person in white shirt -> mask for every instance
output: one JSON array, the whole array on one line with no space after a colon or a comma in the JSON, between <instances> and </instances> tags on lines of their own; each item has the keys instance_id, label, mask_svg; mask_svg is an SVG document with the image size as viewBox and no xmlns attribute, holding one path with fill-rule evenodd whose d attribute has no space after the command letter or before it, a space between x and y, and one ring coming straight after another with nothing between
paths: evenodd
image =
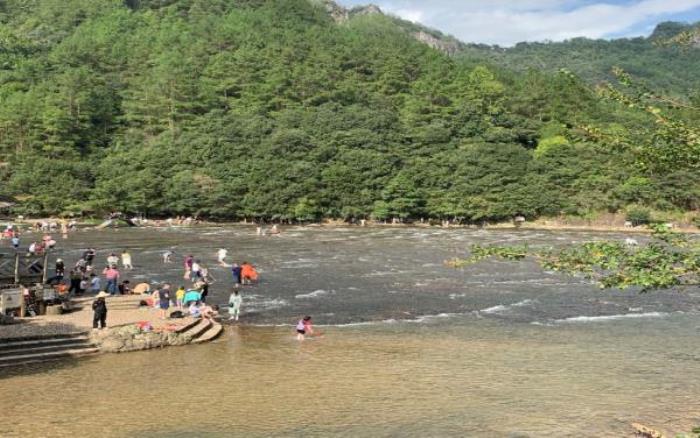
<instances>
[{"instance_id":1,"label":"person in white shirt","mask_svg":"<svg viewBox=\"0 0 700 438\"><path fill-rule=\"evenodd\" d=\"M116 256L116 254L112 253L107 258L108 267L109 266L117 266L119 262L119 257Z\"/></svg>"},{"instance_id":2,"label":"person in white shirt","mask_svg":"<svg viewBox=\"0 0 700 438\"><path fill-rule=\"evenodd\" d=\"M242 298L238 290L234 290L229 299L229 320L233 320L238 321L240 312L240 307L242 302Z\"/></svg>"},{"instance_id":3,"label":"person in white shirt","mask_svg":"<svg viewBox=\"0 0 700 438\"><path fill-rule=\"evenodd\" d=\"M133 269L132 262L131 254L126 250L124 250L121 255L122 260L122 264L125 270L126 269Z\"/></svg>"},{"instance_id":4,"label":"person in white shirt","mask_svg":"<svg viewBox=\"0 0 700 438\"><path fill-rule=\"evenodd\" d=\"M228 251L226 249L222 248L218 250L217 255L219 264L223 266L226 266L225 261L225 259L227 256Z\"/></svg>"},{"instance_id":5,"label":"person in white shirt","mask_svg":"<svg viewBox=\"0 0 700 438\"><path fill-rule=\"evenodd\" d=\"M196 281L200 279L202 276L202 270L201 265L200 265L198 260L194 260L192 264L191 271L191 277L192 281Z\"/></svg>"}]
</instances>

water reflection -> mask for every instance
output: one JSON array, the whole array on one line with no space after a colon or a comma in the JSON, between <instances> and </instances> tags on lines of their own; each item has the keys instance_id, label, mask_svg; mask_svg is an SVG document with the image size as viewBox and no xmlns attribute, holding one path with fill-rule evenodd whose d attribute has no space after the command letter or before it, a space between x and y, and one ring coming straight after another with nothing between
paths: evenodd
<instances>
[{"instance_id":1,"label":"water reflection","mask_svg":"<svg viewBox=\"0 0 700 438\"><path fill-rule=\"evenodd\" d=\"M654 328L638 320L610 321L605 325L570 325L555 328L527 325L516 328L503 322L468 317L417 324L401 323L365 327L325 328L323 338L297 343L290 328L235 327L213 344L101 357L83 362L77 369L58 368L42 375L18 376L2 381L0 397L14 402L3 409L4 418L18 418L20 424L9 422L9 436L68 436L109 426L104 436L389 436L621 436L629 432L629 422L642 421L670 431L688 429L700 419L699 385L694 377L700 370L700 362L692 352L698 350L697 319L686 315L655 321ZM58 420L36 422L22 414L61 404L71 414Z\"/></svg>"}]
</instances>

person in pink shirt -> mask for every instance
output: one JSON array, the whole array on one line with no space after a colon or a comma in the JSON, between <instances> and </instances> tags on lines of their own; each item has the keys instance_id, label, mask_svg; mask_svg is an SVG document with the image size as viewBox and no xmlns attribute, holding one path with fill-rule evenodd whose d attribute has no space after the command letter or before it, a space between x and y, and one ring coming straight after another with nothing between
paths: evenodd
<instances>
[{"instance_id":1,"label":"person in pink shirt","mask_svg":"<svg viewBox=\"0 0 700 438\"><path fill-rule=\"evenodd\" d=\"M107 281L106 284L106 291L111 295L115 295L118 290L118 284L120 273L118 269L114 266L108 266L103 271L103 275L105 275Z\"/></svg>"}]
</instances>

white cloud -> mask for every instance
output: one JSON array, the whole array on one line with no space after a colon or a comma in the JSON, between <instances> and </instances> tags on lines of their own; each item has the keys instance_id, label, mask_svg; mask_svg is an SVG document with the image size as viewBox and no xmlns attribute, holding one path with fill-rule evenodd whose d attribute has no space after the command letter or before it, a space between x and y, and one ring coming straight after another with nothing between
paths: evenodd
<instances>
[{"instance_id":1,"label":"white cloud","mask_svg":"<svg viewBox=\"0 0 700 438\"><path fill-rule=\"evenodd\" d=\"M671 15L690 11L700 7L700 0L462 0L432 0L428 1L410 0L374 0L383 10L411 21L419 22L454 35L464 41L505 45L511 45L520 41L560 40L582 36L594 38L623 34L637 28L646 29L650 20L660 21ZM353 5L367 2L363 0L341 0L343 4Z\"/></svg>"},{"instance_id":2,"label":"white cloud","mask_svg":"<svg viewBox=\"0 0 700 438\"><path fill-rule=\"evenodd\" d=\"M415 9L398 9L391 12L406 20L416 23L421 23L425 20L425 15L423 11Z\"/></svg>"}]
</instances>

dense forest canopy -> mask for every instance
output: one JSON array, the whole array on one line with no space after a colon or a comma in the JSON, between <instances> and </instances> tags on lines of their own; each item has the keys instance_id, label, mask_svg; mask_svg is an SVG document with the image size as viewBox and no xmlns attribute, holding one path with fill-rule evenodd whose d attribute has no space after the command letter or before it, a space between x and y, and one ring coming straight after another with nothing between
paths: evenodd
<instances>
[{"instance_id":1,"label":"dense forest canopy","mask_svg":"<svg viewBox=\"0 0 700 438\"><path fill-rule=\"evenodd\" d=\"M565 71L508 68L483 56L448 56L421 43L391 18L380 14L360 15L338 24L317 1L291 0L0 0L0 195L17 199L16 213L31 214L99 213L112 210L159 215L198 214L209 217L315 220L321 218L446 218L471 222L505 220L517 215L587 215L595 212L645 208L668 211L690 211L700 206L700 171L639 166L634 145L656 122L653 114L602 96L585 81ZM698 121L695 111L670 107L674 115L689 123ZM611 133L625 139L625 148L609 140ZM666 54L681 49L655 47Z\"/></svg>"},{"instance_id":2,"label":"dense forest canopy","mask_svg":"<svg viewBox=\"0 0 700 438\"><path fill-rule=\"evenodd\" d=\"M562 69L570 70L587 82L595 84L600 82L613 80L612 69L616 67L622 68L631 74L644 80L653 88L659 92L694 100L696 105L700 104L700 78L696 73L700 68L700 50L696 47L689 50L687 45L670 43L680 41L683 37L692 38L700 26L669 22L665 22L658 25L649 37L628 38L611 40L594 40L586 38L577 38L562 42L542 42L520 43L511 48L503 48L473 44L463 46L459 56L485 60L515 71L524 71L531 68L552 72Z\"/></svg>"}]
</instances>

